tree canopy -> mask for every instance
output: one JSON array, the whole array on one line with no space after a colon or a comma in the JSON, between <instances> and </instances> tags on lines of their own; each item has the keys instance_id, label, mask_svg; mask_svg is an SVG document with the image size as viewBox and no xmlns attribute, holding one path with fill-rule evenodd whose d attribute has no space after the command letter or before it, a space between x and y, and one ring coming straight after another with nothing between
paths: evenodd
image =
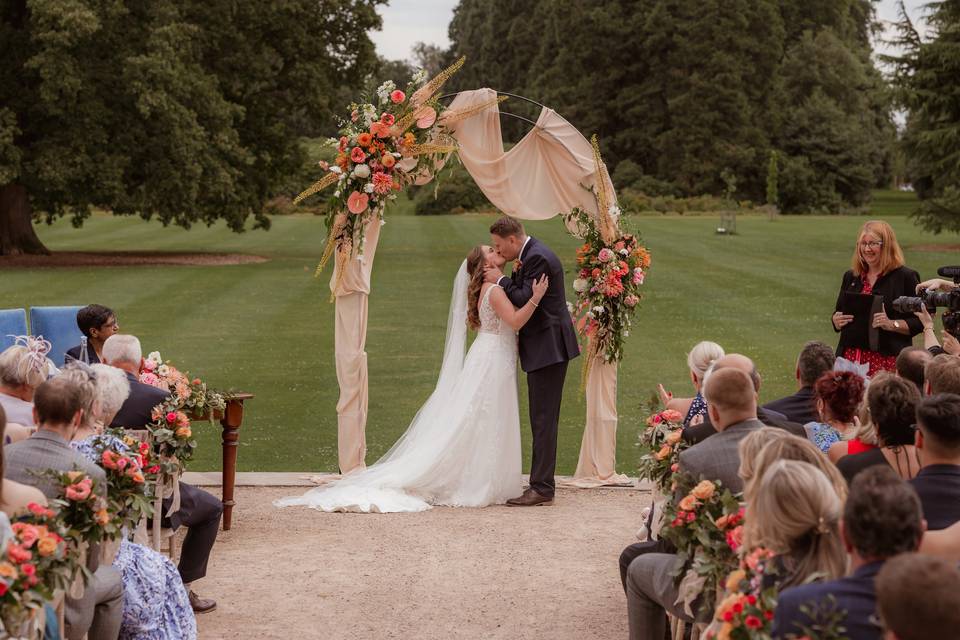
<instances>
[{"instance_id":1,"label":"tree canopy","mask_svg":"<svg viewBox=\"0 0 960 640\"><path fill-rule=\"evenodd\" d=\"M357 87L375 64L374 47L367 33L381 24L374 8L385 0L290 0L280 3L221 0L157 0L146 3L81 0L10 0L0 5L0 254L45 251L30 225L35 211L50 219L69 214L78 226L96 207L189 227L192 223L225 220L232 230L241 231L251 216L256 227L269 225L262 206L283 178L299 170L304 158L299 136L329 132L343 87Z\"/></svg>"}]
</instances>

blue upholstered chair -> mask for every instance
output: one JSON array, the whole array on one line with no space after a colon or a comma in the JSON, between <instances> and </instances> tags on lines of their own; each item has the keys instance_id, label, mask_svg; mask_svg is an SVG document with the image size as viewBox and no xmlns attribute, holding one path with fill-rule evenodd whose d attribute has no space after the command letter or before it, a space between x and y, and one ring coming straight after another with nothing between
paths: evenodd
<instances>
[{"instance_id":1,"label":"blue upholstered chair","mask_svg":"<svg viewBox=\"0 0 960 640\"><path fill-rule=\"evenodd\" d=\"M82 334L77 325L76 316L80 306L58 306L54 307L30 307L30 331L32 336L41 336L51 343L52 347L48 357L59 367L64 365L66 351L79 344Z\"/></svg>"},{"instance_id":2,"label":"blue upholstered chair","mask_svg":"<svg viewBox=\"0 0 960 640\"><path fill-rule=\"evenodd\" d=\"M9 336L22 336L28 334L26 309L8 309L0 310L0 352L1 352L14 344L14 338Z\"/></svg>"}]
</instances>

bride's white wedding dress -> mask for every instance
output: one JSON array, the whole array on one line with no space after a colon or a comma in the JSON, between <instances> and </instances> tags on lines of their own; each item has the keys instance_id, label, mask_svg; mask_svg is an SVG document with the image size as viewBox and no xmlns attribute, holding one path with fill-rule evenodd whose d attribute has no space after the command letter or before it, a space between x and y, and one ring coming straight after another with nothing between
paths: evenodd
<instances>
[{"instance_id":1,"label":"bride's white wedding dress","mask_svg":"<svg viewBox=\"0 0 960 640\"><path fill-rule=\"evenodd\" d=\"M433 505L476 507L502 503L522 493L520 433L516 366L517 356L517 337L511 327L497 316L489 300L491 288L484 293L479 304L480 328L465 358L468 274L465 261L456 277L448 322L446 346L440 375L436 388L397 443L374 465L325 486L315 488L303 495L275 501L276 506L302 505L325 511L388 512L414 512L428 509Z\"/></svg>"}]
</instances>

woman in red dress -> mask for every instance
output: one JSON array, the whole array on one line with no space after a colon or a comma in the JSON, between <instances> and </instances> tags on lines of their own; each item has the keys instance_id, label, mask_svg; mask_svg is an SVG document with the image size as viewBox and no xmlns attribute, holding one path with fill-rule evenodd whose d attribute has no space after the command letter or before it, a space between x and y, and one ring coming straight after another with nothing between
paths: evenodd
<instances>
[{"instance_id":1,"label":"woman in red dress","mask_svg":"<svg viewBox=\"0 0 960 640\"><path fill-rule=\"evenodd\" d=\"M844 274L832 321L836 331L853 321L854 317L841 312L841 302L844 292L879 295L883 297L883 310L872 317L872 326L879 330L879 339L876 351L870 350L869 345L852 343L848 337L841 335L837 350L837 356L859 363L869 363L869 377L882 370L895 371L896 358L902 349L911 345L913 336L921 333L923 329L921 321L912 313L897 314L893 308L893 301L899 296L914 296L920 280L917 272L905 266L903 253L889 224L882 221L869 221L861 227L852 260L852 268Z\"/></svg>"}]
</instances>

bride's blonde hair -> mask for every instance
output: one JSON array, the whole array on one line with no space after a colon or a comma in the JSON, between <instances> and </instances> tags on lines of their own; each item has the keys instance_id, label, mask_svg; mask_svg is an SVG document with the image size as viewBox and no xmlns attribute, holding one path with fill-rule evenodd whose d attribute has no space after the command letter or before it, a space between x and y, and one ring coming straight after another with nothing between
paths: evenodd
<instances>
[{"instance_id":1,"label":"bride's blonde hair","mask_svg":"<svg viewBox=\"0 0 960 640\"><path fill-rule=\"evenodd\" d=\"M480 295L484 279L484 266L486 262L482 246L478 245L471 250L466 259L467 265L467 271L470 278L467 290L467 301L468 305L467 316L467 323L469 327L475 330L480 328L479 308L478 310Z\"/></svg>"}]
</instances>

